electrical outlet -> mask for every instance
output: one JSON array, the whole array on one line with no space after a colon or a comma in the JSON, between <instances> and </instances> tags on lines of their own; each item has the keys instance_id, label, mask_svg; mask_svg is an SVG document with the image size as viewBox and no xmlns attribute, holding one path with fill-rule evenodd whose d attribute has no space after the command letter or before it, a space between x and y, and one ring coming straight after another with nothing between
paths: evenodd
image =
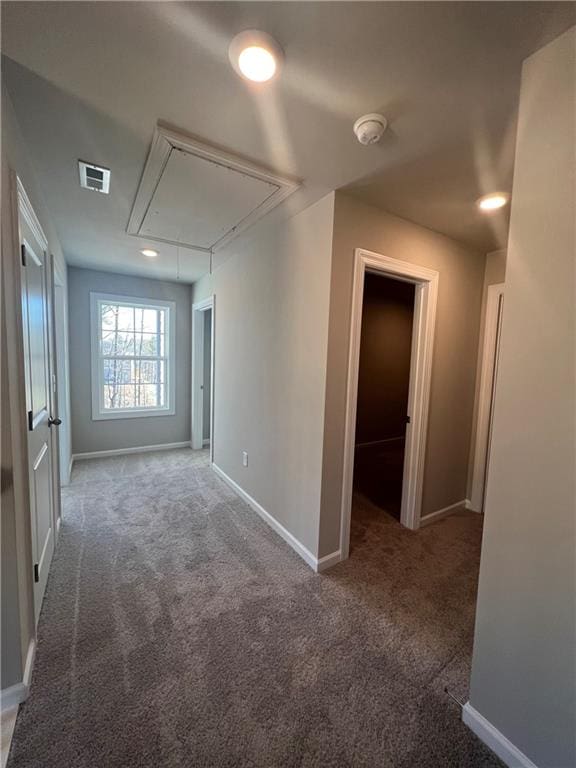
<instances>
[{"instance_id":1,"label":"electrical outlet","mask_svg":"<svg viewBox=\"0 0 576 768\"><path fill-rule=\"evenodd\" d=\"M242 457L242 462L244 467L247 467L248 465L248 452L244 451L243 450Z\"/></svg>"}]
</instances>

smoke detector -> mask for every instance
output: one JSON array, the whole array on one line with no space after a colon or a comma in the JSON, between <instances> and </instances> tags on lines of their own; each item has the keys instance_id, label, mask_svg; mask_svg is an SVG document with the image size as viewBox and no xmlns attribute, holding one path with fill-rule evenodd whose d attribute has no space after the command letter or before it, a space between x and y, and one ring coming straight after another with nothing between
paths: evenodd
<instances>
[{"instance_id":1,"label":"smoke detector","mask_svg":"<svg viewBox=\"0 0 576 768\"><path fill-rule=\"evenodd\" d=\"M111 170L78 160L79 168L80 183L81 187L107 194L109 193L110 177Z\"/></svg>"},{"instance_id":2,"label":"smoke detector","mask_svg":"<svg viewBox=\"0 0 576 768\"><path fill-rule=\"evenodd\" d=\"M377 143L381 138L387 126L387 119L380 114L374 113L370 113L358 118L354 124L353 129L358 141L363 145L369 145Z\"/></svg>"}]
</instances>

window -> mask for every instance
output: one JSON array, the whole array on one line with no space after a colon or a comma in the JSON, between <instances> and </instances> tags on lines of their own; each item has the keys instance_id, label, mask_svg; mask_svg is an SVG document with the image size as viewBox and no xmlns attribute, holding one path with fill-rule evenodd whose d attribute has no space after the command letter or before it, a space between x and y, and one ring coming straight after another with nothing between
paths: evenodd
<instances>
[{"instance_id":1,"label":"window","mask_svg":"<svg viewBox=\"0 0 576 768\"><path fill-rule=\"evenodd\" d=\"M91 293L92 373L92 419L101 419L174 414L174 321L175 303L169 302Z\"/></svg>"}]
</instances>

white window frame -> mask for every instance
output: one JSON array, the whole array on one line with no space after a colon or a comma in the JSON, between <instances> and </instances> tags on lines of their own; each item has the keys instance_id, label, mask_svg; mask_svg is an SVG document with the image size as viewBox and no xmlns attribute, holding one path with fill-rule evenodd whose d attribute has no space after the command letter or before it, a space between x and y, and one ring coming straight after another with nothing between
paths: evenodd
<instances>
[{"instance_id":1,"label":"white window frame","mask_svg":"<svg viewBox=\"0 0 576 768\"><path fill-rule=\"evenodd\" d=\"M176 306L175 302L111 294L90 292L91 373L92 401L92 420L99 420L156 417L175 415L175 314ZM102 356L100 350L99 338L100 322L100 306L105 303L152 309L167 309L167 330L165 340L167 346L166 357L166 406L159 408L136 408L108 410L104 408L101 369Z\"/></svg>"}]
</instances>

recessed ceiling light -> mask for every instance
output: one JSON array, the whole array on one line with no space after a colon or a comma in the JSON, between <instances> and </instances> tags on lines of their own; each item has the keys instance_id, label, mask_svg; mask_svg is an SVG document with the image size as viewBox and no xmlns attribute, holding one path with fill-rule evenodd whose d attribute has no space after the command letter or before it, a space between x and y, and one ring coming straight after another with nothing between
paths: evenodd
<instances>
[{"instance_id":1,"label":"recessed ceiling light","mask_svg":"<svg viewBox=\"0 0 576 768\"><path fill-rule=\"evenodd\" d=\"M509 198L508 194L499 192L497 193L492 193L484 196L477 201L477 204L480 209L484 211L489 211L496 210L503 207L507 204Z\"/></svg>"},{"instance_id":2,"label":"recessed ceiling light","mask_svg":"<svg viewBox=\"0 0 576 768\"><path fill-rule=\"evenodd\" d=\"M151 249L146 248L141 250L141 253L145 256L150 258L154 258L158 256L158 251Z\"/></svg>"},{"instance_id":3,"label":"recessed ceiling light","mask_svg":"<svg viewBox=\"0 0 576 768\"><path fill-rule=\"evenodd\" d=\"M236 72L245 78L255 82L260 83L268 81L277 75L283 62L283 52L280 46L271 36L264 32L256 30L246 30L235 37L232 41L229 48L229 59Z\"/></svg>"}]
</instances>

